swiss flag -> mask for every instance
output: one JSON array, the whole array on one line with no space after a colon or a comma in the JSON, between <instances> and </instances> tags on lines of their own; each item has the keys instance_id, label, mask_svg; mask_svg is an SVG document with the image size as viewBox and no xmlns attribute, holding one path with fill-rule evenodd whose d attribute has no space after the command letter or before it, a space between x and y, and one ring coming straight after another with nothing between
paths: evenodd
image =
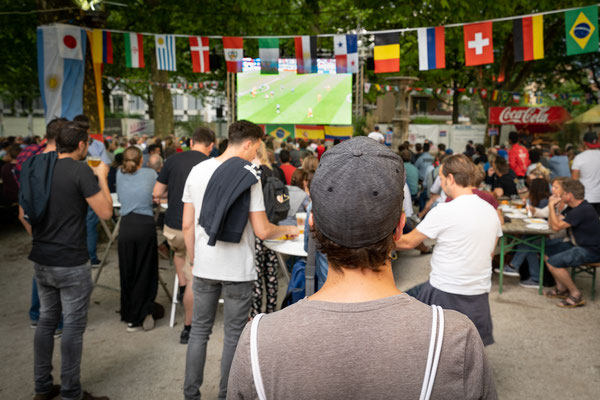
<instances>
[{"instance_id":1,"label":"swiss flag","mask_svg":"<svg viewBox=\"0 0 600 400\"><path fill-rule=\"evenodd\" d=\"M492 63L494 62L493 52L492 31L492 22L486 22L482 23L477 23L463 26L464 32L465 60L466 66L473 66Z\"/></svg>"},{"instance_id":2,"label":"swiss flag","mask_svg":"<svg viewBox=\"0 0 600 400\"><path fill-rule=\"evenodd\" d=\"M207 37L189 36L190 48L193 66L193 72L201 73L205 73L210 71L209 60L209 38Z\"/></svg>"}]
</instances>

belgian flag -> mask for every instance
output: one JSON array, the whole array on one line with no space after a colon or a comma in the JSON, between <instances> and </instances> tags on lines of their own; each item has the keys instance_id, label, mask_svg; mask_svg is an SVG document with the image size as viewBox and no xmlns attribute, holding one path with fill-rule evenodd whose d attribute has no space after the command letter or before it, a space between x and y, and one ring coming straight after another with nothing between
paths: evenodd
<instances>
[{"instance_id":1,"label":"belgian flag","mask_svg":"<svg viewBox=\"0 0 600 400\"><path fill-rule=\"evenodd\" d=\"M515 61L530 61L544 58L543 29L543 16L541 15L532 16L514 20L513 25L514 50L515 56Z\"/></svg>"},{"instance_id":2,"label":"belgian flag","mask_svg":"<svg viewBox=\"0 0 600 400\"><path fill-rule=\"evenodd\" d=\"M375 41L374 55L375 67L375 73L399 72L400 68L400 54L399 37L398 33L387 33L385 34L375 34Z\"/></svg>"}]
</instances>

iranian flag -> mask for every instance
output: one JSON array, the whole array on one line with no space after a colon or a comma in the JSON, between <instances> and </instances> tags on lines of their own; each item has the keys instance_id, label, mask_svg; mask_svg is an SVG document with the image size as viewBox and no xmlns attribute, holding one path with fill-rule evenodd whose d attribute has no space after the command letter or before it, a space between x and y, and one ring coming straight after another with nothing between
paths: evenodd
<instances>
[{"instance_id":1,"label":"iranian flag","mask_svg":"<svg viewBox=\"0 0 600 400\"><path fill-rule=\"evenodd\" d=\"M144 68L145 66L144 62L143 47L143 38L142 34L129 32L124 34L125 43L126 65L129 68Z\"/></svg>"}]
</instances>

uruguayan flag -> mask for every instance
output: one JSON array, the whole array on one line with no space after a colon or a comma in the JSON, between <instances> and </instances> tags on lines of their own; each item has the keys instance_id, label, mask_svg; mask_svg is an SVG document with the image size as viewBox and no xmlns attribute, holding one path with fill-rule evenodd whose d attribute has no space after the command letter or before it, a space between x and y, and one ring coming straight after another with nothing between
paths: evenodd
<instances>
[{"instance_id":1,"label":"uruguayan flag","mask_svg":"<svg viewBox=\"0 0 600 400\"><path fill-rule=\"evenodd\" d=\"M159 70L176 71L175 42L175 38L171 35L155 35L155 41L157 64L157 69Z\"/></svg>"},{"instance_id":2,"label":"uruguayan flag","mask_svg":"<svg viewBox=\"0 0 600 400\"><path fill-rule=\"evenodd\" d=\"M63 117L71 120L76 116L83 113L84 55L86 51L86 32L78 26L59 24L41 26L37 28L37 53L39 85L44 107L46 124L56 118Z\"/></svg>"}]
</instances>

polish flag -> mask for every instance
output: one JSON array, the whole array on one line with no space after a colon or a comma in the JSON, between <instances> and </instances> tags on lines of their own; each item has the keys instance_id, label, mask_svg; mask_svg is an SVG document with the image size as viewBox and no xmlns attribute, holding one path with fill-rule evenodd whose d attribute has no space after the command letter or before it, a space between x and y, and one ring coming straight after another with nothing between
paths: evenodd
<instances>
[{"instance_id":1,"label":"polish flag","mask_svg":"<svg viewBox=\"0 0 600 400\"><path fill-rule=\"evenodd\" d=\"M205 73L210 71L209 59L209 37L189 36L190 45L190 49L192 58L193 68L193 72L201 73Z\"/></svg>"}]
</instances>

